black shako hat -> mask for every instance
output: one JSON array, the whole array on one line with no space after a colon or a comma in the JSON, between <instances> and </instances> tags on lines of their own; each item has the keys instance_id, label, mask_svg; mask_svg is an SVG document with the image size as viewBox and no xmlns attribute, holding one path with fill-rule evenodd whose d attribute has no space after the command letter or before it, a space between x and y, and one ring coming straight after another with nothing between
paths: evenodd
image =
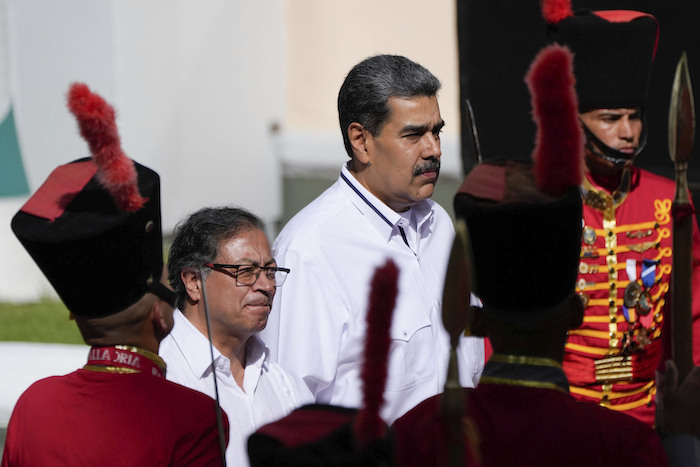
<instances>
[{"instance_id":1,"label":"black shako hat","mask_svg":"<svg viewBox=\"0 0 700 467\"><path fill-rule=\"evenodd\" d=\"M583 171L583 136L578 117L571 53L568 48L551 44L542 50L534 60L525 78L532 97L533 116L538 129L535 148L532 156L533 162L494 161L478 164L467 176L454 199L455 216L465 219L470 237L475 279L475 294L488 306L502 310L523 312L542 309L558 304L574 291L580 252L582 225L582 204L579 188Z\"/></svg>"},{"instance_id":2,"label":"black shako hat","mask_svg":"<svg viewBox=\"0 0 700 467\"><path fill-rule=\"evenodd\" d=\"M121 150L112 107L82 84L73 84L68 95L68 106L77 118L82 134L89 144L93 157L80 159L58 167L12 219L12 230L43 272L71 313L86 317L103 317L122 311L137 301L160 281L163 265L159 175L152 170L128 159Z\"/></svg>"},{"instance_id":3,"label":"black shako hat","mask_svg":"<svg viewBox=\"0 0 700 467\"><path fill-rule=\"evenodd\" d=\"M476 166L466 178L454 199L454 208L457 216L465 219L472 246L476 295L486 304L501 310L526 312L555 305L563 300L574 291L577 277L582 226L582 204L579 189L573 186L562 196L509 199L510 184L518 184L517 190L535 190L531 163L509 161L494 161ZM502 198L490 198L488 193L498 186L502 188Z\"/></svg>"},{"instance_id":4,"label":"black shako hat","mask_svg":"<svg viewBox=\"0 0 700 467\"><path fill-rule=\"evenodd\" d=\"M568 46L574 54L574 66L579 107L583 111L598 108L630 108L643 107L647 96L658 39L658 24L655 17L647 13L629 10L609 10L593 11L581 8L571 13L570 4L560 1L546 0L542 3L548 41Z\"/></svg>"}]
</instances>

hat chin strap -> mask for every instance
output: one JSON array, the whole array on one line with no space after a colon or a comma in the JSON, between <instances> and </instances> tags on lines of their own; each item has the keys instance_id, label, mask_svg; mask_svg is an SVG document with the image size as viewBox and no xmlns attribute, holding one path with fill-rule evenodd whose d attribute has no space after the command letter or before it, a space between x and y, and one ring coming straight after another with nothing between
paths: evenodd
<instances>
[{"instance_id":1,"label":"hat chin strap","mask_svg":"<svg viewBox=\"0 0 700 467\"><path fill-rule=\"evenodd\" d=\"M581 123L586 137L586 148L590 150L593 154L613 164L617 167L623 167L627 161L634 159L645 147L647 140L647 131L646 118L644 115L642 130L639 144L634 153L630 155L617 150L610 147L597 138L589 128L585 124Z\"/></svg>"},{"instance_id":2,"label":"hat chin strap","mask_svg":"<svg viewBox=\"0 0 700 467\"><path fill-rule=\"evenodd\" d=\"M147 289L152 293L162 300L169 304L171 307L175 308L176 304L176 293L166 287L159 281L155 281L152 275L147 282Z\"/></svg>"}]
</instances>

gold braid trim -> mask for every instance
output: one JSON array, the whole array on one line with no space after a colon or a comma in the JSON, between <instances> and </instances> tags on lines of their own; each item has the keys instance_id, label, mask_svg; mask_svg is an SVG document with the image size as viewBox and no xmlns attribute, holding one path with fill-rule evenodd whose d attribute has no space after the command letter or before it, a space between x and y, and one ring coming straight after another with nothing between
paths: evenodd
<instances>
[{"instance_id":1,"label":"gold braid trim","mask_svg":"<svg viewBox=\"0 0 700 467\"><path fill-rule=\"evenodd\" d=\"M613 410L622 411L631 410L640 407L649 403L656 393L656 388L654 385L654 381L650 381L642 387L636 390L629 392L606 392L572 386L570 386L570 392L573 394L584 396L601 401L600 405ZM609 401L643 393L647 393L647 395L641 399L623 404L610 404ZM603 400L605 396L605 402Z\"/></svg>"},{"instance_id":2,"label":"gold braid trim","mask_svg":"<svg viewBox=\"0 0 700 467\"><path fill-rule=\"evenodd\" d=\"M132 352L137 353L149 359L155 364L162 369L166 369L166 364L164 360L158 355L152 352L134 346L124 345L115 345L113 347L119 350L123 350Z\"/></svg>"},{"instance_id":3,"label":"gold braid trim","mask_svg":"<svg viewBox=\"0 0 700 467\"><path fill-rule=\"evenodd\" d=\"M480 384L485 383L505 385L513 386L532 387L536 388L553 389L563 393L568 394L567 392L559 386L553 383L549 383L534 381L515 380L506 378L501 378L485 376L480 379Z\"/></svg>"},{"instance_id":4,"label":"gold braid trim","mask_svg":"<svg viewBox=\"0 0 700 467\"><path fill-rule=\"evenodd\" d=\"M562 365L556 361L552 359L541 357L514 355L497 354L493 353L488 361L513 364L551 367L563 370ZM563 393L568 394L566 390L554 383L529 380L523 380L497 377L487 376L482 376L479 382L515 386L540 388L549 389L553 389Z\"/></svg>"},{"instance_id":5,"label":"gold braid trim","mask_svg":"<svg viewBox=\"0 0 700 467\"><path fill-rule=\"evenodd\" d=\"M608 331L597 330L583 329L577 329L575 330L570 330L568 335L576 335L585 337L589 337L601 339L609 339L610 337L619 338L617 339L624 337L624 333L621 331L615 331L612 337L612 332Z\"/></svg>"},{"instance_id":6,"label":"gold braid trim","mask_svg":"<svg viewBox=\"0 0 700 467\"><path fill-rule=\"evenodd\" d=\"M607 348L600 348L588 346L581 345L567 342L566 347L567 349L581 352L591 354L602 356L610 355L610 350Z\"/></svg>"},{"instance_id":7,"label":"gold braid trim","mask_svg":"<svg viewBox=\"0 0 700 467\"><path fill-rule=\"evenodd\" d=\"M544 366L562 369L562 365L552 359L540 357L513 355L497 354L493 353L489 360L495 362L528 365Z\"/></svg>"},{"instance_id":8,"label":"gold braid trim","mask_svg":"<svg viewBox=\"0 0 700 467\"><path fill-rule=\"evenodd\" d=\"M84 365L83 369L92 371L101 372L111 373L128 374L140 373L141 371L136 369L110 366L88 365Z\"/></svg>"}]
</instances>

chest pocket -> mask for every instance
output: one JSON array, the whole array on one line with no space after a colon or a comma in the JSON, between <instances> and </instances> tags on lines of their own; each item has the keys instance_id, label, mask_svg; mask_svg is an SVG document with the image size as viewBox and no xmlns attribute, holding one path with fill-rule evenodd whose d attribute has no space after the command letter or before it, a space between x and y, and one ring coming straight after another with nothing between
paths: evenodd
<instances>
[{"instance_id":1,"label":"chest pocket","mask_svg":"<svg viewBox=\"0 0 700 467\"><path fill-rule=\"evenodd\" d=\"M389 352L389 369L386 389L390 391L404 390L410 388L434 377L436 373L436 360L435 356L436 348L435 337L433 333L433 328L428 318L414 315L393 323L391 331L391 344Z\"/></svg>"}]
</instances>

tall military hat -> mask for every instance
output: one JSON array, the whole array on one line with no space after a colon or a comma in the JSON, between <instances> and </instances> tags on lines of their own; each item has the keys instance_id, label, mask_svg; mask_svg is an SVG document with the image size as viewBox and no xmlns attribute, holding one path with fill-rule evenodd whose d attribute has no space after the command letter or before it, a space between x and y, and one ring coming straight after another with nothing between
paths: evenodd
<instances>
[{"instance_id":1,"label":"tall military hat","mask_svg":"<svg viewBox=\"0 0 700 467\"><path fill-rule=\"evenodd\" d=\"M377 268L371 280L370 295L366 319L367 328L361 377L363 384L363 404L359 409L317 404L312 404L299 408L280 420L263 426L250 436L248 442L248 452L251 467L308 466L355 466L359 467L392 465L392 440L387 426L380 416L387 373L388 354L391 341L390 330L398 288L398 268L393 261L388 260L385 264Z\"/></svg>"},{"instance_id":2,"label":"tall military hat","mask_svg":"<svg viewBox=\"0 0 700 467\"><path fill-rule=\"evenodd\" d=\"M466 178L455 197L454 206L456 216L465 219L472 245L476 295L487 305L501 310L528 311L555 305L565 299L575 289L582 227L582 206L579 188L583 172L583 134L579 123L572 65L572 55L568 48L551 44L541 51L534 60L525 78L531 94L534 119L538 129L532 162L492 161L477 165Z\"/></svg>"},{"instance_id":3,"label":"tall military hat","mask_svg":"<svg viewBox=\"0 0 700 467\"><path fill-rule=\"evenodd\" d=\"M611 10L593 11L586 9L572 11L571 0L542 0L542 11L546 24L548 41L568 46L574 54L574 67L577 80L576 88L580 108L584 110L598 108L634 108L643 106L647 97L653 62L658 42L658 24L654 16L641 12L629 10Z\"/></svg>"},{"instance_id":4,"label":"tall military hat","mask_svg":"<svg viewBox=\"0 0 700 467\"><path fill-rule=\"evenodd\" d=\"M71 86L67 97L69 110L75 115L82 135L90 147L92 158L79 159L56 168L13 218L11 225L15 234L45 275L69 310L75 315L89 317L107 316L125 309L136 302L149 290L169 300L168 292L159 287L163 264L159 177L157 173L127 158L121 148L113 108L84 84L76 83Z\"/></svg>"}]
</instances>

